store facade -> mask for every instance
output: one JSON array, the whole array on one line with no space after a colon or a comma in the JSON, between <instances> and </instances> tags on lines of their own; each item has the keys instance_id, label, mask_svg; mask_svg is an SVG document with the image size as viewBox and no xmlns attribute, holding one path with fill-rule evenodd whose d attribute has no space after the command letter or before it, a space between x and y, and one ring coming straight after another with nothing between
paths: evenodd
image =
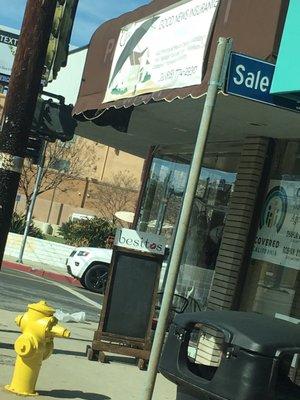
<instances>
[{"instance_id":1,"label":"store facade","mask_svg":"<svg viewBox=\"0 0 300 400\"><path fill-rule=\"evenodd\" d=\"M299 113L286 110L220 93L207 143L184 250L176 290L181 295L193 298L189 310L210 309L231 309L257 312L299 323L300 315L300 153ZM226 0L214 3L216 8L207 42L203 63L203 79L199 85L142 94L104 103L114 49L113 39L118 37L121 28L132 22L155 17L156 12L188 2L157 0L99 28L91 41L79 96L74 111L83 126L89 126L93 139L109 143L145 157L144 181L136 217L136 227L141 230L164 234L171 250L194 147L196 133L203 106L218 37L232 37L235 51L276 64L277 57L289 1ZM104 60L100 66L95 58Z\"/></svg>"}]
</instances>

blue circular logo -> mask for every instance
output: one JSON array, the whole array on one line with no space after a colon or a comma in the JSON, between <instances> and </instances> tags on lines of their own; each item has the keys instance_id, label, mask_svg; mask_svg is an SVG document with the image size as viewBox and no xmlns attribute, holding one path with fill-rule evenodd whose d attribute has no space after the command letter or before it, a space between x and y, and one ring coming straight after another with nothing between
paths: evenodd
<instances>
[{"instance_id":1,"label":"blue circular logo","mask_svg":"<svg viewBox=\"0 0 300 400\"><path fill-rule=\"evenodd\" d=\"M287 210L287 196L286 192L284 188L279 186L275 186L277 187L272 188L268 194L265 201L261 215L260 222L260 229L264 226L271 228L275 226L278 233L282 227L286 216Z\"/></svg>"}]
</instances>

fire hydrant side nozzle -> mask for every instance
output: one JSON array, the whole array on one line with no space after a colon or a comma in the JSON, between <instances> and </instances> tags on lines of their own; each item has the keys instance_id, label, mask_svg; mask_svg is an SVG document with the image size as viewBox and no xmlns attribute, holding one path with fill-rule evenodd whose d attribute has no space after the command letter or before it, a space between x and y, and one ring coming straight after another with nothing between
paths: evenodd
<instances>
[{"instance_id":1,"label":"fire hydrant side nozzle","mask_svg":"<svg viewBox=\"0 0 300 400\"><path fill-rule=\"evenodd\" d=\"M54 337L68 338L70 335L70 331L57 324L57 319L53 316L55 310L44 301L28 305L28 309L25 314L17 316L14 322L19 326L22 333L17 339L14 345L17 356L12 380L10 385L7 385L5 388L13 393L23 395L36 395L35 388L37 380L43 360L51 356L53 349L53 343Z\"/></svg>"},{"instance_id":2,"label":"fire hydrant side nozzle","mask_svg":"<svg viewBox=\"0 0 300 400\"><path fill-rule=\"evenodd\" d=\"M53 336L63 338L69 338L71 334L71 332L67 329L59 325L54 325L51 329L50 331Z\"/></svg>"}]
</instances>

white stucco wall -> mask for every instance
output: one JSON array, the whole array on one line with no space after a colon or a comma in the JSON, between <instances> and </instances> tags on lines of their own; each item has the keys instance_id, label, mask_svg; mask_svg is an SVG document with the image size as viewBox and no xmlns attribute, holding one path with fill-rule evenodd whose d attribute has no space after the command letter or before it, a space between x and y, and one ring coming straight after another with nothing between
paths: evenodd
<instances>
[{"instance_id":1,"label":"white stucco wall","mask_svg":"<svg viewBox=\"0 0 300 400\"><path fill-rule=\"evenodd\" d=\"M71 52L68 57L67 65L65 68L61 68L56 79L48 84L45 90L51 93L64 96L65 98L65 104L70 104L74 105L77 99L78 94L80 86L87 53L88 49L84 48L82 49L78 49L74 52Z\"/></svg>"},{"instance_id":2,"label":"white stucco wall","mask_svg":"<svg viewBox=\"0 0 300 400\"><path fill-rule=\"evenodd\" d=\"M48 265L52 269L57 269L66 272L65 268L66 259L74 248L74 247L58 243L48 241L31 237L28 237L23 258L24 261L28 262L33 262L33 266L39 267L39 263L41 268ZM9 233L7 243L6 245L4 259L7 255L14 258L18 257L21 245L22 235L11 233Z\"/></svg>"}]
</instances>

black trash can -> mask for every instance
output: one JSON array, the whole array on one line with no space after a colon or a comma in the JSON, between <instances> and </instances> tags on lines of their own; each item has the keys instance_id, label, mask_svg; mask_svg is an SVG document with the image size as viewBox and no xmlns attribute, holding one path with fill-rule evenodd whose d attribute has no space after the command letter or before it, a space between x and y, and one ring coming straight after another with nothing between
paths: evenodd
<instances>
[{"instance_id":1,"label":"black trash can","mask_svg":"<svg viewBox=\"0 0 300 400\"><path fill-rule=\"evenodd\" d=\"M177 400L300 400L300 387L293 383L288 376L291 368L293 358L295 354L300 354L300 326L288 322L258 314L229 311L208 311L206 312L183 314L177 316L171 326L161 359L159 369L166 378L177 384ZM223 333L223 339L219 367L214 367L193 363L188 355L188 349L191 333L197 325L201 329L209 327Z\"/></svg>"}]
</instances>

